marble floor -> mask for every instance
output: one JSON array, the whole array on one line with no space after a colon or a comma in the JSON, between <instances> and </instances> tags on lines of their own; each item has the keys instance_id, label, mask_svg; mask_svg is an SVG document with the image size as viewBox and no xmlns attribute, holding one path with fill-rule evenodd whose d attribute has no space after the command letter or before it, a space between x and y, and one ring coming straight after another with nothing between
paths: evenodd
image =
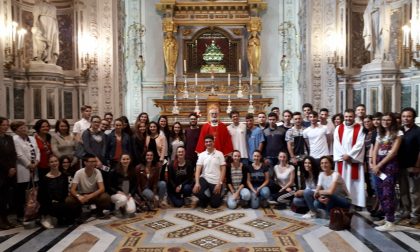
<instances>
[{"instance_id":1,"label":"marble floor","mask_svg":"<svg viewBox=\"0 0 420 252\"><path fill-rule=\"evenodd\" d=\"M0 251L104 251L119 251L123 252L134 251L246 251L285 251L289 252L300 251L420 251L420 229L401 225L398 226L396 232L382 233L375 230L367 212L357 212L352 219L352 229L344 231L333 231L328 228L328 220L323 219L303 220L300 215L287 210L259 209L260 210L244 209L230 210L225 208L217 209L186 208L172 209L153 211L139 214L132 218L120 219L113 217L108 220L89 219L85 224L46 230L40 227L29 229L18 227L10 230L0 231Z\"/></svg>"}]
</instances>

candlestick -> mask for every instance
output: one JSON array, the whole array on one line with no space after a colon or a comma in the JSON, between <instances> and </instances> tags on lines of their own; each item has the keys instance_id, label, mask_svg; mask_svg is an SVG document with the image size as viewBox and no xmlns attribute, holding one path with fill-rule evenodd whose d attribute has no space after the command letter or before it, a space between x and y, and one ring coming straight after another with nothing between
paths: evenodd
<instances>
[{"instance_id":1,"label":"candlestick","mask_svg":"<svg viewBox=\"0 0 420 252\"><path fill-rule=\"evenodd\" d=\"M241 72L241 59L239 59L238 62L238 68L240 74Z\"/></svg>"},{"instance_id":2,"label":"candlestick","mask_svg":"<svg viewBox=\"0 0 420 252\"><path fill-rule=\"evenodd\" d=\"M251 72L250 77L250 86L252 89L253 79L253 75Z\"/></svg>"},{"instance_id":3,"label":"candlestick","mask_svg":"<svg viewBox=\"0 0 420 252\"><path fill-rule=\"evenodd\" d=\"M239 83L237 96L238 98L242 98L243 96L241 82L241 77L239 77Z\"/></svg>"},{"instance_id":4,"label":"candlestick","mask_svg":"<svg viewBox=\"0 0 420 252\"><path fill-rule=\"evenodd\" d=\"M188 72L187 71L187 66L185 58L183 62L184 69L184 73Z\"/></svg>"},{"instance_id":5,"label":"candlestick","mask_svg":"<svg viewBox=\"0 0 420 252\"><path fill-rule=\"evenodd\" d=\"M228 87L230 87L231 81L230 72L228 75Z\"/></svg>"},{"instance_id":6,"label":"candlestick","mask_svg":"<svg viewBox=\"0 0 420 252\"><path fill-rule=\"evenodd\" d=\"M175 88L176 86L176 74L174 74L173 84Z\"/></svg>"},{"instance_id":7,"label":"candlestick","mask_svg":"<svg viewBox=\"0 0 420 252\"><path fill-rule=\"evenodd\" d=\"M195 85L197 88L198 84L198 77L196 72L195 74Z\"/></svg>"},{"instance_id":8,"label":"candlestick","mask_svg":"<svg viewBox=\"0 0 420 252\"><path fill-rule=\"evenodd\" d=\"M187 82L187 78L185 74L184 85L183 99L184 97L185 99L189 98L188 87Z\"/></svg>"}]
</instances>

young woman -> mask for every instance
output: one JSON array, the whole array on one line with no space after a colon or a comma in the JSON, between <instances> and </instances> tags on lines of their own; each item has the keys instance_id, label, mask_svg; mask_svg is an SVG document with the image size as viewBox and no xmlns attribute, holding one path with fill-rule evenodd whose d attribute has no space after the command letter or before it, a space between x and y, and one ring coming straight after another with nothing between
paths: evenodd
<instances>
[{"instance_id":1,"label":"young woman","mask_svg":"<svg viewBox=\"0 0 420 252\"><path fill-rule=\"evenodd\" d=\"M122 116L119 118L123 123L122 131L126 133L131 137L132 136L132 132L128 118L126 116Z\"/></svg>"},{"instance_id":2,"label":"young woman","mask_svg":"<svg viewBox=\"0 0 420 252\"><path fill-rule=\"evenodd\" d=\"M238 150L234 150L232 154L232 162L226 168L226 181L228 189L228 193L227 206L231 209L235 209L241 200L243 206L247 206L251 197L251 192L246 188L247 180L247 171L248 167L244 165L241 161L241 154Z\"/></svg>"},{"instance_id":3,"label":"young woman","mask_svg":"<svg viewBox=\"0 0 420 252\"><path fill-rule=\"evenodd\" d=\"M255 150L253 154L253 158L254 162L252 164L248 169L247 184L248 187L251 192L251 207L256 210L260 205L263 207L268 207L268 200L270 197L270 189L268 188L269 180L270 182L269 168L262 163L262 156L261 151Z\"/></svg>"},{"instance_id":4,"label":"young woman","mask_svg":"<svg viewBox=\"0 0 420 252\"><path fill-rule=\"evenodd\" d=\"M310 211L301 217L306 219L308 218L312 218L316 216L316 210L314 206L314 199L313 195L318 181L319 171L315 161L311 156L304 157L303 164L304 168L303 172L303 178L305 189L296 191L293 200L293 204L297 207L308 207Z\"/></svg>"},{"instance_id":5,"label":"young woman","mask_svg":"<svg viewBox=\"0 0 420 252\"><path fill-rule=\"evenodd\" d=\"M132 215L136 212L136 207L135 202L132 196L135 195L137 188L137 183L135 171L130 155L125 153L121 155L119 162L116 169L111 172L110 186L111 200L115 205L115 211L120 211L122 215Z\"/></svg>"},{"instance_id":6,"label":"young woman","mask_svg":"<svg viewBox=\"0 0 420 252\"><path fill-rule=\"evenodd\" d=\"M51 143L52 150L53 154L59 158L63 156L67 156L72 159L72 166L76 165L79 160L75 157L76 143L74 136L70 132L70 125L66 119L58 119L55 125L55 134L52 134Z\"/></svg>"},{"instance_id":7,"label":"young woman","mask_svg":"<svg viewBox=\"0 0 420 252\"><path fill-rule=\"evenodd\" d=\"M394 231L395 229L394 223L395 219L394 215L395 213L395 189L399 168L397 160L397 155L403 133L399 128L397 121L393 113L386 113L381 120L381 125L378 129L378 134L374 148L372 160L373 164L371 168L375 176L376 187L382 210L385 214L385 219L374 223L381 226L374 228L380 231Z\"/></svg>"},{"instance_id":8,"label":"young woman","mask_svg":"<svg viewBox=\"0 0 420 252\"><path fill-rule=\"evenodd\" d=\"M49 167L50 171L46 175L44 179L43 183L40 184L39 193L40 208L40 212L42 216L41 221L42 226L48 229L53 228L59 223L67 223L68 211L65 204L65 200L68 195L68 190L69 186L67 176L59 170L60 165L59 160L56 156L52 155L49 159Z\"/></svg>"},{"instance_id":9,"label":"young woman","mask_svg":"<svg viewBox=\"0 0 420 252\"><path fill-rule=\"evenodd\" d=\"M159 133L159 126L156 122L152 121L149 125L149 129L148 134L146 138L146 143L145 145L147 150L151 150L153 152L155 161L160 161L162 166L165 157L165 153L167 153L167 143L165 135Z\"/></svg>"},{"instance_id":10,"label":"young woman","mask_svg":"<svg viewBox=\"0 0 420 252\"><path fill-rule=\"evenodd\" d=\"M136 168L137 188L136 192L141 198L145 199L147 204L152 207L166 207L165 197L166 193L166 181L159 181L161 167L159 162L156 161L154 157L154 151L148 150L145 155L145 162L137 166Z\"/></svg>"},{"instance_id":11,"label":"young woman","mask_svg":"<svg viewBox=\"0 0 420 252\"><path fill-rule=\"evenodd\" d=\"M320 167L322 171L319 176L317 186L315 191L313 195L316 199L314 203L315 209L321 209L326 210L328 214L332 208L336 207L345 208L350 208L351 204L351 200L349 196L349 193L346 187L344 180L338 172L333 170L334 166L334 162L332 158L328 156L323 156L320 160Z\"/></svg>"},{"instance_id":12,"label":"young woman","mask_svg":"<svg viewBox=\"0 0 420 252\"><path fill-rule=\"evenodd\" d=\"M121 160L122 153L130 153L131 149L131 139L129 135L123 131L124 120L119 118L114 121L114 129L107 137L106 157L107 161L107 165L113 170L114 170Z\"/></svg>"},{"instance_id":13,"label":"young woman","mask_svg":"<svg viewBox=\"0 0 420 252\"><path fill-rule=\"evenodd\" d=\"M41 119L36 122L34 126L34 130L36 131L35 137L38 147L40 151L40 161L38 165L38 173L40 180L40 182L42 182L46 174L49 172L48 163L49 156L52 155L51 140L51 136L49 133L50 129L50 125L48 121L44 119Z\"/></svg>"},{"instance_id":14,"label":"young woman","mask_svg":"<svg viewBox=\"0 0 420 252\"><path fill-rule=\"evenodd\" d=\"M344 119L344 118L343 114L339 113L337 114L335 114L332 118L332 122L333 122L335 127L336 127L343 123Z\"/></svg>"},{"instance_id":15,"label":"young woman","mask_svg":"<svg viewBox=\"0 0 420 252\"><path fill-rule=\"evenodd\" d=\"M273 199L280 203L281 208L284 208L286 203L293 199L296 190L295 183L295 170L294 166L288 163L288 153L281 151L278 155L278 160L279 160L278 164L274 166L274 173L275 179L274 179L276 183L274 187L275 188L272 193Z\"/></svg>"},{"instance_id":16,"label":"young woman","mask_svg":"<svg viewBox=\"0 0 420 252\"><path fill-rule=\"evenodd\" d=\"M76 166L71 166L72 162L72 160L70 157L66 156L61 156L59 159L60 168L59 169L67 178L69 186L69 190L70 189L71 183L76 171L78 167Z\"/></svg>"},{"instance_id":17,"label":"young woman","mask_svg":"<svg viewBox=\"0 0 420 252\"><path fill-rule=\"evenodd\" d=\"M134 124L140 123L138 122L145 123L147 126L149 123L149 117L147 113L145 112L143 112L139 114L136 120L136 123Z\"/></svg>"},{"instance_id":18,"label":"young woman","mask_svg":"<svg viewBox=\"0 0 420 252\"><path fill-rule=\"evenodd\" d=\"M137 122L134 129L132 137L132 150L131 154L133 161L131 162L135 165L141 164L140 163L144 157L145 148L146 136L147 136L146 129L146 123L142 122Z\"/></svg>"},{"instance_id":19,"label":"young woman","mask_svg":"<svg viewBox=\"0 0 420 252\"><path fill-rule=\"evenodd\" d=\"M176 151L179 146L185 146L185 139L181 123L177 122L175 122L172 127L172 130L170 135L169 146L169 150L170 160L174 160L176 155Z\"/></svg>"},{"instance_id":20,"label":"young woman","mask_svg":"<svg viewBox=\"0 0 420 252\"><path fill-rule=\"evenodd\" d=\"M192 192L195 165L185 159L185 146L180 146L174 151L176 154L174 159L168 166L168 181L167 186L168 196L170 200L175 207L182 207L185 203L185 198L191 196Z\"/></svg>"},{"instance_id":21,"label":"young woman","mask_svg":"<svg viewBox=\"0 0 420 252\"><path fill-rule=\"evenodd\" d=\"M373 119L372 115L367 115L363 120L363 131L365 134L365 153L364 164L366 169L365 176L365 182L367 186L367 191L368 197L371 197L375 195L374 190L374 174L369 173L369 167L370 151L372 144L372 138L374 134L375 130L375 128L373 124Z\"/></svg>"},{"instance_id":22,"label":"young woman","mask_svg":"<svg viewBox=\"0 0 420 252\"><path fill-rule=\"evenodd\" d=\"M91 117L91 125L89 129L85 130L82 134L83 147L86 153L90 154L95 156L97 160L97 167L101 168L103 164L106 164L105 152L106 148L106 137L104 133L100 129L101 118L95 115Z\"/></svg>"},{"instance_id":23,"label":"young woman","mask_svg":"<svg viewBox=\"0 0 420 252\"><path fill-rule=\"evenodd\" d=\"M10 124L11 130L16 134L13 138L17 156L16 168L17 172L17 180L16 197L15 201L16 205L16 209L18 220L23 220L24 209L25 201L25 191L29 188L27 187L32 187L31 179L38 182L38 174L37 167L40 160L40 152L36 141L34 137L28 135L28 129L25 123L21 121L15 121Z\"/></svg>"}]
</instances>

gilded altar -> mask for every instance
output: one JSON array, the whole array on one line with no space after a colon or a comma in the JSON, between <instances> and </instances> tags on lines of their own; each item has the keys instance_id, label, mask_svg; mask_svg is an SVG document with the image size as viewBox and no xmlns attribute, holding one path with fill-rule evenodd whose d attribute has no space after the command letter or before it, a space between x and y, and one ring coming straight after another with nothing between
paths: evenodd
<instances>
[{"instance_id":1,"label":"gilded altar","mask_svg":"<svg viewBox=\"0 0 420 252\"><path fill-rule=\"evenodd\" d=\"M249 112L265 111L271 103L271 99L262 97L261 92L259 74L261 47L259 36L262 28L260 16L268 6L263 0L233 1L187 1L161 0L155 7L162 15L162 25L164 40L163 48L166 68L165 92L163 99L154 99L156 106L161 107L161 114L166 115L171 119L185 116L194 111L198 111L202 114L207 112L206 104L211 100L218 100L219 109L226 114L233 109L238 110L244 115Z\"/></svg>"}]
</instances>

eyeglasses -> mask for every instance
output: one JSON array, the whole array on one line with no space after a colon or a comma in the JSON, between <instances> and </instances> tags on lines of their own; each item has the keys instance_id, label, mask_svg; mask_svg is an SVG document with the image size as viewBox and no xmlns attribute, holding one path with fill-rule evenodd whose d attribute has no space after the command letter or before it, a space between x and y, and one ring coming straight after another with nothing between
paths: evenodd
<instances>
[{"instance_id":1,"label":"eyeglasses","mask_svg":"<svg viewBox=\"0 0 420 252\"><path fill-rule=\"evenodd\" d=\"M101 121L92 121L92 123L101 123Z\"/></svg>"}]
</instances>

